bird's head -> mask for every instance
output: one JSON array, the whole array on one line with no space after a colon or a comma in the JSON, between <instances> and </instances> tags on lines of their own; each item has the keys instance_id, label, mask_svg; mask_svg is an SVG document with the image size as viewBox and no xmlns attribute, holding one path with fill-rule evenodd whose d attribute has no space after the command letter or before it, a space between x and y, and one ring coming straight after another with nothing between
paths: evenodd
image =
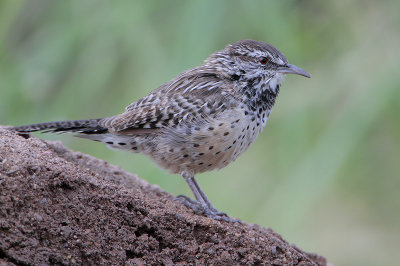
<instances>
[{"instance_id":1,"label":"bird's head","mask_svg":"<svg viewBox=\"0 0 400 266\"><path fill-rule=\"evenodd\" d=\"M287 58L277 49L268 43L251 40L242 40L227 46L224 49L213 54L205 61L206 65L214 67L218 73L226 78L229 78L239 82L256 82L265 88L275 90L277 86L279 86L286 74L295 74L310 78L310 76L306 71L294 65L288 63ZM269 84L269 86L264 85Z\"/></svg>"}]
</instances>

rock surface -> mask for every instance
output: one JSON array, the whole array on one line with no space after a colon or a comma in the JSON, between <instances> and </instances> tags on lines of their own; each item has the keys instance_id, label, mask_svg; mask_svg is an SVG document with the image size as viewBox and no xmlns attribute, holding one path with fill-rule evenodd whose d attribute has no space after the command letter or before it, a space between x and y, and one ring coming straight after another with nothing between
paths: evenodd
<instances>
[{"instance_id":1,"label":"rock surface","mask_svg":"<svg viewBox=\"0 0 400 266\"><path fill-rule=\"evenodd\" d=\"M315 254L307 253L288 243L278 234L271 230L242 222L231 224L196 215L180 203L173 201L173 196L131 174L124 172L119 168L87 155L70 151L58 142L47 142L28 135L18 135L13 132L0 128L0 265L148 265L186 265L190 264L205 265L326 265L326 259Z\"/></svg>"}]
</instances>

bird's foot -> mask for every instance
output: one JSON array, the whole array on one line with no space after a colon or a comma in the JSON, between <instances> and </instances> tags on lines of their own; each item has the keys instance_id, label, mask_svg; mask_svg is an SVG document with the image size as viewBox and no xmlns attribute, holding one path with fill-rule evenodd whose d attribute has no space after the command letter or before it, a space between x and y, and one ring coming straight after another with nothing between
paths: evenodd
<instances>
[{"instance_id":1,"label":"bird's foot","mask_svg":"<svg viewBox=\"0 0 400 266\"><path fill-rule=\"evenodd\" d=\"M193 210L196 214L201 215L205 215L213 219L221 221L232 222L236 222L240 221L239 219L235 219L230 217L225 213L219 211L213 207L211 205L211 207L205 204L203 204L184 195L180 195L175 198L175 200L180 202L186 206L187 207Z\"/></svg>"}]
</instances>

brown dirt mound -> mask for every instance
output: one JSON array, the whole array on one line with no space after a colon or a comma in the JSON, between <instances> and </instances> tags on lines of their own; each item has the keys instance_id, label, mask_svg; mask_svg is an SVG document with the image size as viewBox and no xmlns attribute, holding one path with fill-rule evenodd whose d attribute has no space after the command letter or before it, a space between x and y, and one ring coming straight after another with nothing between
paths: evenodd
<instances>
[{"instance_id":1,"label":"brown dirt mound","mask_svg":"<svg viewBox=\"0 0 400 266\"><path fill-rule=\"evenodd\" d=\"M0 265L82 265L146 265L186 265L190 264L205 265L255 265L325 265L326 261L323 257L305 252L289 244L278 234L269 229L245 223L227 223L196 215L179 203L173 201L173 196L131 174L124 172L119 168L90 156L68 150L58 142L47 142L28 135L24 137L0 128Z\"/></svg>"}]
</instances>

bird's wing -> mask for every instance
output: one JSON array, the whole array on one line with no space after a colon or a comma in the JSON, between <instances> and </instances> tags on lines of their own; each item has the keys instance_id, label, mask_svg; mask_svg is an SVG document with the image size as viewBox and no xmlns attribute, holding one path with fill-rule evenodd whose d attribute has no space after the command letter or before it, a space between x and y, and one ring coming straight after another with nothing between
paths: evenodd
<instances>
[{"instance_id":1,"label":"bird's wing","mask_svg":"<svg viewBox=\"0 0 400 266\"><path fill-rule=\"evenodd\" d=\"M216 76L215 74L190 70L182 74L172 81L163 85L148 95L137 101L129 105L124 113L111 117L103 119L100 124L115 132L123 133L129 131L130 134L134 134L134 129L160 129L178 125L184 121L204 119L211 114L214 114L221 111L227 107L225 103L229 97L229 89L225 81Z\"/></svg>"}]
</instances>

